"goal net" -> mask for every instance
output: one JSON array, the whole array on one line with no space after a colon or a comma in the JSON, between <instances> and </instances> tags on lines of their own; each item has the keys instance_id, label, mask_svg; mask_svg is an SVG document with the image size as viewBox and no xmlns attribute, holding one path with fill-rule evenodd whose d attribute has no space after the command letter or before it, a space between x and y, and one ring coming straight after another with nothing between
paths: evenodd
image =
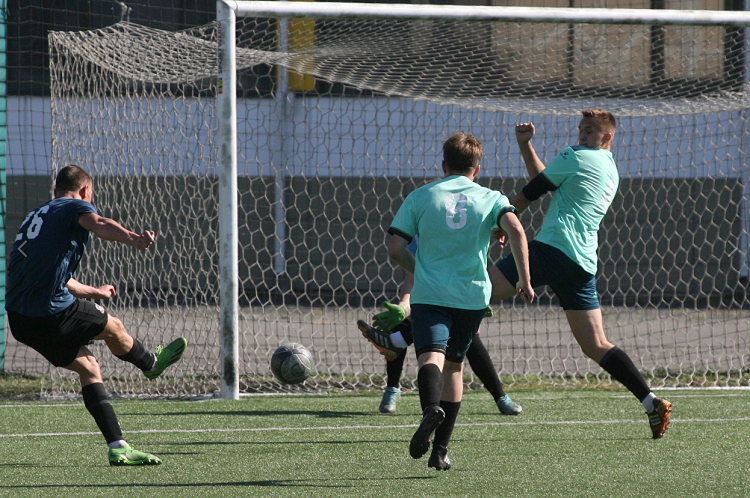
<instances>
[{"instance_id":1,"label":"goal net","mask_svg":"<svg viewBox=\"0 0 750 498\"><path fill-rule=\"evenodd\" d=\"M383 302L394 300L404 274L387 259L387 228L406 194L441 174L441 140L456 130L471 132L483 142L485 153L479 182L513 197L528 180L513 134L514 123L530 121L536 125L535 149L546 164L564 147L576 143L581 109L605 108L619 119L613 149L621 177L620 189L600 231L598 286L608 339L629 353L652 386L748 386L750 312L746 295L750 132L745 28L735 26L569 22L529 22L339 18L280 18L255 16L236 20L239 297L239 372L241 393L383 387L386 363L355 327L356 319L370 320ZM184 358L157 381L148 381L134 368L95 346L109 391L122 396L186 396L210 394L222 388L219 226L217 24L171 33L121 21L105 30L50 33L53 149L54 167L78 163L95 176L94 202L100 212L134 230L155 229L158 241L147 253L94 239L82 265L79 281L116 284L119 294L106 305L149 348L184 335L190 344ZM543 287L533 305L511 300L493 304L494 315L483 322L480 333L505 384L513 386L612 383L608 375L580 352L554 295ZM302 385L287 386L273 380L269 360L278 344L295 341L308 347L316 359L315 375ZM74 376L46 369L45 395L72 395L79 390ZM539 228L548 198L521 217L530 239ZM408 355L402 384L414 389L415 357ZM496 263L504 253L493 245L489 260ZM466 386L479 386L468 368Z\"/></svg>"}]
</instances>

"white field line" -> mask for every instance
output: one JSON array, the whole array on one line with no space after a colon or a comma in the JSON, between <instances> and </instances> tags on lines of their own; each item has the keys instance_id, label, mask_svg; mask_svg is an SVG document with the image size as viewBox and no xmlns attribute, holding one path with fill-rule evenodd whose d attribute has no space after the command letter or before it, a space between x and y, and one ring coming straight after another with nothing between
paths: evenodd
<instances>
[{"instance_id":1,"label":"white field line","mask_svg":"<svg viewBox=\"0 0 750 498\"><path fill-rule=\"evenodd\" d=\"M723 388L683 388L657 389L656 393L669 392L666 397L671 399L703 397L707 396L716 397L748 397L750 393L750 387L733 387ZM0 408L13 408L62 407L78 407L83 406L83 402L40 403L34 401L25 403L11 404L0 404ZM592 397L586 394L572 394L546 395L540 396L526 393L519 396L519 401L530 400L538 401L566 399L586 399ZM241 394L239 398L244 399L253 397L276 396L323 396L327 394L310 394L264 393L262 394ZM221 400L212 398L203 398L191 400L144 400L148 401L157 401L163 403L203 403ZM631 393L613 393L608 396L602 396L597 399L614 399L633 398ZM123 400L119 399L110 399L115 406ZM144 401L142 400L125 400L126 401Z\"/></svg>"},{"instance_id":2,"label":"white field line","mask_svg":"<svg viewBox=\"0 0 750 498\"><path fill-rule=\"evenodd\" d=\"M168 430L160 429L138 430L129 430L126 434L182 434L205 433L232 433L255 432L325 430L337 431L371 429L375 430L386 429L413 429L419 424L406 424L404 425L366 425L344 426L294 427L233 428L229 429L216 428L210 429L176 429ZM457 427L482 427L505 426L552 426L575 425L597 425L620 424L644 424L643 418L636 420L599 420L519 422L496 422L456 424ZM88 436L99 436L101 432L59 432L55 433L34 433L0 434L0 438L45 437ZM750 422L750 417L711 419L704 418L684 419L672 419L673 423L683 424L688 423L709 423Z\"/></svg>"}]
</instances>

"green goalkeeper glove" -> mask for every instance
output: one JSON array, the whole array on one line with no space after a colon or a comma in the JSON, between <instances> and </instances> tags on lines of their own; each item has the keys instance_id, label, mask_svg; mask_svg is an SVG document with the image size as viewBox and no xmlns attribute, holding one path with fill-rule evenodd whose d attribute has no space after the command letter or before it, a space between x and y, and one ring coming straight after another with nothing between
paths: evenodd
<instances>
[{"instance_id":1,"label":"green goalkeeper glove","mask_svg":"<svg viewBox=\"0 0 750 498\"><path fill-rule=\"evenodd\" d=\"M405 320L406 316L405 311L401 306L392 304L387 302L383 304L387 311L374 315L374 322L378 328L388 331L390 331Z\"/></svg>"}]
</instances>

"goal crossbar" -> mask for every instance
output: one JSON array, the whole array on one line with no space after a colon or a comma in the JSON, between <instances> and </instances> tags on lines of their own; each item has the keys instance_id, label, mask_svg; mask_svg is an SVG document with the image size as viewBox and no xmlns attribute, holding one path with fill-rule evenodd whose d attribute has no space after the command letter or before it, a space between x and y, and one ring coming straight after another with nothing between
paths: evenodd
<instances>
[{"instance_id":1,"label":"goal crossbar","mask_svg":"<svg viewBox=\"0 0 750 498\"><path fill-rule=\"evenodd\" d=\"M424 20L496 21L517 22L624 24L701 25L714 25L750 27L750 12L697 10L580 8L431 5L389 4L368 4L271 1L221 1L239 16L248 16L290 18L346 18Z\"/></svg>"}]
</instances>

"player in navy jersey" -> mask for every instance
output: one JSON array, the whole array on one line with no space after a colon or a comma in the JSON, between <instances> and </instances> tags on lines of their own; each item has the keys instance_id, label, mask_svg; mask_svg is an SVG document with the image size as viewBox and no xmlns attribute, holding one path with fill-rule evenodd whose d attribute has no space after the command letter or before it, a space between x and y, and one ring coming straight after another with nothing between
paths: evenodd
<instances>
[{"instance_id":1,"label":"player in navy jersey","mask_svg":"<svg viewBox=\"0 0 750 498\"><path fill-rule=\"evenodd\" d=\"M480 169L482 145L475 137L462 133L455 133L443 142L443 179L420 187L408 195L396 214L388 231L392 235L388 247L388 255L395 262L414 275L411 303L413 335L419 365L417 379L423 415L421 422L411 439L409 449L412 458L421 458L433 446L427 467L448 471L452 465L447 449L460 407L463 389L463 360L485 314L491 294L490 280L487 271L487 253L492 229L499 226L508 233L510 247L517 260L518 282L517 291L528 303L533 300L534 292L530 284L525 233L515 214L515 209L503 194L477 185L474 180ZM407 248L408 244L418 234L419 241L415 257Z\"/></svg>"},{"instance_id":2,"label":"player in navy jersey","mask_svg":"<svg viewBox=\"0 0 750 498\"><path fill-rule=\"evenodd\" d=\"M166 347L158 346L155 353L149 352L138 340L129 335L121 321L110 315L102 306L87 299L106 299L116 295L113 285L90 286L77 281L73 276L80 262L91 232L103 240L116 241L145 251L153 244L155 237L153 230L138 234L126 229L113 220L100 216L93 204L93 182L91 176L78 166L71 165L61 169L56 178L53 199L29 213L22 223L15 240L7 268L6 308L10 330L15 339L37 351L52 364L75 372L79 375L84 403L106 440L110 465L158 465L162 461L153 455L133 449L123 438L117 417L106 393L97 359L87 347L94 340L103 340L113 354L141 369L147 378L156 379L168 366L181 359L187 344L185 338L178 338Z\"/></svg>"},{"instance_id":3,"label":"player in navy jersey","mask_svg":"<svg viewBox=\"0 0 750 498\"><path fill-rule=\"evenodd\" d=\"M626 387L642 402L648 416L653 439L661 438L669 426L672 404L656 397L628 355L606 339L595 281L597 268L598 228L610 205L620 183L617 168L610 150L616 127L615 117L607 111L595 109L584 111L578 128L579 144L564 149L546 166L541 162L531 143L536 128L530 122L515 126L515 135L531 180L511 203L522 213L532 202L548 192L553 192L542 226L534 241L529 242L529 261L532 286L550 285L566 314L572 333L585 354ZM515 296L515 283L518 279L513 256L509 255L490 270L493 290L492 302ZM503 234L498 234L503 245Z\"/></svg>"},{"instance_id":4,"label":"player in navy jersey","mask_svg":"<svg viewBox=\"0 0 750 498\"><path fill-rule=\"evenodd\" d=\"M380 413L394 413L401 394L400 381L406 356L406 348L413 343L412 327L410 317L411 312L410 299L414 281L413 273L405 272L405 277L399 292L399 300L398 304L384 303L386 310L374 316L375 328L362 320L357 321L358 327L366 339L372 343L386 359L387 384L379 408ZM505 392L488 352L478 334L474 337L466 354L466 358L473 371L492 396L500 412L505 415L517 415L522 413L522 407L511 399ZM418 237L414 238L407 248L413 255L416 253ZM486 309L491 315L491 308Z\"/></svg>"}]
</instances>

